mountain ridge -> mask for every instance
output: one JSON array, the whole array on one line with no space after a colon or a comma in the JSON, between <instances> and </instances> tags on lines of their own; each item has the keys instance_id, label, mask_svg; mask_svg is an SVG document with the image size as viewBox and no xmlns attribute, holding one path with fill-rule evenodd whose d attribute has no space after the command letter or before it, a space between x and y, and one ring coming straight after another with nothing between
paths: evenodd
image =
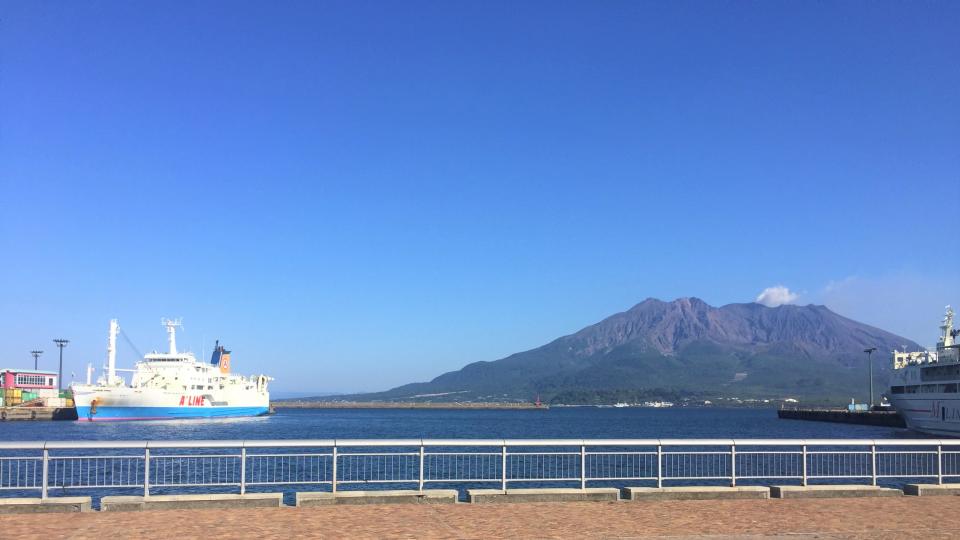
<instances>
[{"instance_id":1,"label":"mountain ridge","mask_svg":"<svg viewBox=\"0 0 960 540\"><path fill-rule=\"evenodd\" d=\"M755 303L731 303L716 308L695 297L682 297L669 302L649 297L628 309L535 348L491 361L475 362L425 382L406 384L384 392L349 397L368 399L419 399L425 394L456 395L463 400L496 399L531 399L536 393L552 399L573 392L592 392L598 395L612 391L670 395L719 396L734 394L770 397L785 395L835 399L857 393L866 385L866 348L877 347L880 352L900 347L917 348L916 342L842 316L822 305L785 305L770 307ZM878 384L882 385L889 367L887 362L874 358Z\"/></svg>"}]
</instances>

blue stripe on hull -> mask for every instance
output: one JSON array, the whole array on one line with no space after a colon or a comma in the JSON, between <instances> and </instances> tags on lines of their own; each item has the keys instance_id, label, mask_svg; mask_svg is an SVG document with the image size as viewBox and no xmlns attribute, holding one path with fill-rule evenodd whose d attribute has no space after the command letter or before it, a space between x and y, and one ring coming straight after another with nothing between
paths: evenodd
<instances>
[{"instance_id":1,"label":"blue stripe on hull","mask_svg":"<svg viewBox=\"0 0 960 540\"><path fill-rule=\"evenodd\" d=\"M106 406L97 407L96 414L90 414L90 407L77 406L78 421L144 420L167 419L212 418L259 416L268 413L268 407L112 407Z\"/></svg>"}]
</instances>

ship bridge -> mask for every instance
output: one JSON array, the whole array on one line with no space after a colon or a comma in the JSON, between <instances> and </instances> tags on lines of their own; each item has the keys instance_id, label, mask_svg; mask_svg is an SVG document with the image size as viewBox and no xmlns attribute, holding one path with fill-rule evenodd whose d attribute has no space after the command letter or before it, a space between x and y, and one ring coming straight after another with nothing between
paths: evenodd
<instances>
[{"instance_id":1,"label":"ship bridge","mask_svg":"<svg viewBox=\"0 0 960 540\"><path fill-rule=\"evenodd\" d=\"M195 357L191 354L181 354L159 353L149 353L144 356L144 360L150 362L177 362L196 361Z\"/></svg>"}]
</instances>

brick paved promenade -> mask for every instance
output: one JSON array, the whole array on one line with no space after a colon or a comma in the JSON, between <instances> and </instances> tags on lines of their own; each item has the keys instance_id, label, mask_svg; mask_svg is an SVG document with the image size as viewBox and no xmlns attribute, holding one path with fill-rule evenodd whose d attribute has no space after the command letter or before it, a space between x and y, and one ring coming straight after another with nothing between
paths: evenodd
<instances>
[{"instance_id":1,"label":"brick paved promenade","mask_svg":"<svg viewBox=\"0 0 960 540\"><path fill-rule=\"evenodd\" d=\"M478 538L634 538L664 536L684 538L779 537L795 540L810 538L904 538L943 539L960 537L960 497L901 498L740 501L710 501L498 504L486 505L386 505L234 510L151 511L138 513L95 513L64 515L0 515L0 536L13 539L44 538L112 539L117 538L153 538L163 540L190 538Z\"/></svg>"}]
</instances>

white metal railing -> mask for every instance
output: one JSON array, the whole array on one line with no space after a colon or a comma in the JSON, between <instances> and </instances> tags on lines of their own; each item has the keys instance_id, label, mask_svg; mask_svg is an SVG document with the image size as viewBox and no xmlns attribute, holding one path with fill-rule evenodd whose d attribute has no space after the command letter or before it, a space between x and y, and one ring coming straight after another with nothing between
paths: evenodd
<instances>
[{"instance_id":1,"label":"white metal railing","mask_svg":"<svg viewBox=\"0 0 960 540\"><path fill-rule=\"evenodd\" d=\"M660 487L667 483L688 485L723 482L735 486L738 481L794 481L798 483L848 481L877 485L878 479L930 479L942 484L945 478L960 477L960 440L918 439L858 440L836 439L594 439L408 439L340 440L288 440L0 442L0 491L39 492L46 499L50 490L77 490L140 489L148 496L153 488L169 491L204 487L238 489L243 494L251 486L296 486L329 485L332 492L349 485L410 485L422 490L426 484L497 484L502 489L522 483L576 485L645 482Z\"/></svg>"}]
</instances>

